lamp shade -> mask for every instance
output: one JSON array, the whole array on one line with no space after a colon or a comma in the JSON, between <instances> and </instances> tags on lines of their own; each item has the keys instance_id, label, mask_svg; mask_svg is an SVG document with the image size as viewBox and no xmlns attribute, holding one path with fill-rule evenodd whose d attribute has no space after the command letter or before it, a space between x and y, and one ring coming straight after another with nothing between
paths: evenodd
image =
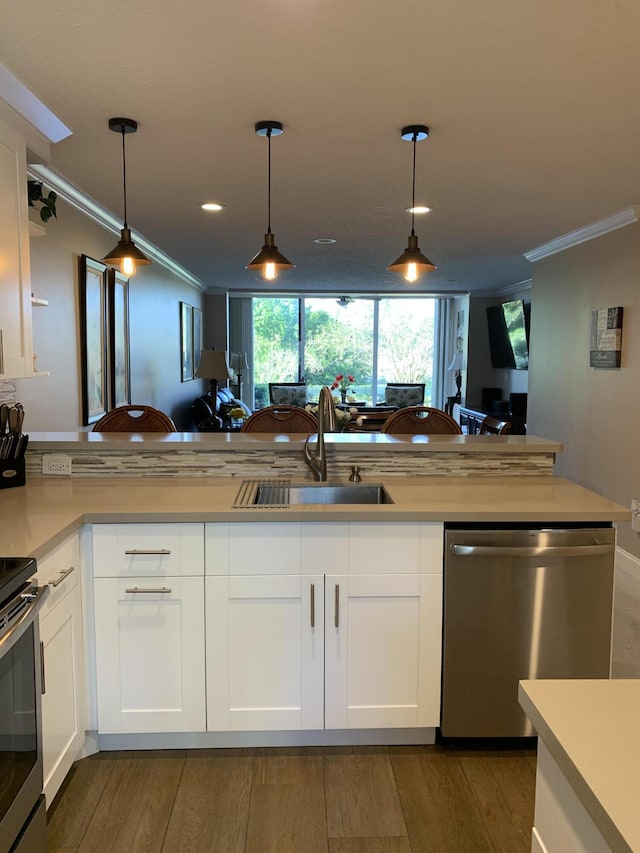
<instances>
[{"instance_id":1,"label":"lamp shade","mask_svg":"<svg viewBox=\"0 0 640 853\"><path fill-rule=\"evenodd\" d=\"M198 378L215 379L230 379L231 375L227 361L226 352L221 350L202 350L199 363L194 376Z\"/></svg>"},{"instance_id":2,"label":"lamp shade","mask_svg":"<svg viewBox=\"0 0 640 853\"><path fill-rule=\"evenodd\" d=\"M448 367L448 371L458 371L464 369L464 358L462 353L456 352L454 355L452 360Z\"/></svg>"},{"instance_id":3,"label":"lamp shade","mask_svg":"<svg viewBox=\"0 0 640 853\"><path fill-rule=\"evenodd\" d=\"M248 366L247 357L246 353L231 353L230 356L231 368L236 371L243 371L248 370Z\"/></svg>"}]
</instances>

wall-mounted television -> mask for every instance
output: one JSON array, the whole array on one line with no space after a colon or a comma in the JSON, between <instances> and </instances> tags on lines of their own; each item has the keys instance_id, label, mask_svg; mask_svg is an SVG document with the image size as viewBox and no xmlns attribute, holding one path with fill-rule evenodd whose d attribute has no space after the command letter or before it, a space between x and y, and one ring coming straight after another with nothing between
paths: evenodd
<instances>
[{"instance_id":1,"label":"wall-mounted television","mask_svg":"<svg viewBox=\"0 0 640 853\"><path fill-rule=\"evenodd\" d=\"M530 304L519 299L496 306L487 307L488 330L492 365L495 368L528 369L529 332L530 324Z\"/></svg>"}]
</instances>

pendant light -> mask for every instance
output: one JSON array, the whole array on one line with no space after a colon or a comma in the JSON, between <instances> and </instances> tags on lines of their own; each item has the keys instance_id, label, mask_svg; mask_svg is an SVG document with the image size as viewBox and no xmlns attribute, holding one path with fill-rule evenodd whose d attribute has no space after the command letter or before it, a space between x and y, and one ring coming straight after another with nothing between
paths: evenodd
<instances>
[{"instance_id":1,"label":"pendant light","mask_svg":"<svg viewBox=\"0 0 640 853\"><path fill-rule=\"evenodd\" d=\"M388 271L401 272L409 283L414 283L422 273L438 269L418 248L418 240L414 230L415 204L416 142L428 139L429 129L424 125L409 125L402 129L401 136L404 141L413 141L413 157L411 223L411 233L408 239L408 246L396 261L388 267Z\"/></svg>"},{"instance_id":2,"label":"pendant light","mask_svg":"<svg viewBox=\"0 0 640 853\"><path fill-rule=\"evenodd\" d=\"M123 186L124 208L124 222L120 239L117 245L102 259L104 263L114 266L118 266L123 275L130 277L134 275L138 265L147 265L152 263L135 244L132 239L130 230L127 221L126 163L125 148L125 134L137 132L138 125L136 121L128 118L115 117L110 119L108 123L109 129L122 134Z\"/></svg>"},{"instance_id":3,"label":"pendant light","mask_svg":"<svg viewBox=\"0 0 640 853\"><path fill-rule=\"evenodd\" d=\"M283 125L279 122L271 120L255 123L255 133L260 136L266 136L268 140L268 227L263 247L250 262L246 265L246 269L260 270L264 279L271 281L276 278L280 270L295 268L293 264L278 250L274 243L274 236L271 230L271 137L281 135L283 131Z\"/></svg>"}]
</instances>

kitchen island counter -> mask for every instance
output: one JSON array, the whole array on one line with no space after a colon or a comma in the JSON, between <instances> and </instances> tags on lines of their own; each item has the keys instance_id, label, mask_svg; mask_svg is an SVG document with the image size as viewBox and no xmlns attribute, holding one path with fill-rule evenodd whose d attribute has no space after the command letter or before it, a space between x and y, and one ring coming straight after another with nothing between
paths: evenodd
<instances>
[{"instance_id":1,"label":"kitchen island counter","mask_svg":"<svg viewBox=\"0 0 640 853\"><path fill-rule=\"evenodd\" d=\"M541 784L539 768L536 798L536 834L544 834L542 841L556 840L547 849L593 849L630 852L640 850L640 821L638 817L640 749L640 736L638 732L638 709L640 705L640 680L538 680L521 682L519 690L520 703L533 723L557 772L549 772ZM570 837L579 837L587 847L568 846ZM566 835L561 837L564 831L562 819L567 815L572 815ZM605 844L597 847L594 837L585 833L598 832ZM554 797L548 801L549 789L553 791ZM583 811L577 811L578 803Z\"/></svg>"},{"instance_id":2,"label":"kitchen island counter","mask_svg":"<svg viewBox=\"0 0 640 853\"><path fill-rule=\"evenodd\" d=\"M536 522L590 522L629 521L630 513L626 508L566 480L552 476L536 477L382 477L372 475L362 481L383 483L395 503L380 505L299 505L286 508L232 509L242 479L237 477L182 478L176 477L105 478L69 477L34 477L23 487L1 490L0 495L0 539L3 556L41 556L84 523L145 522L350 521L379 521Z\"/></svg>"}]
</instances>

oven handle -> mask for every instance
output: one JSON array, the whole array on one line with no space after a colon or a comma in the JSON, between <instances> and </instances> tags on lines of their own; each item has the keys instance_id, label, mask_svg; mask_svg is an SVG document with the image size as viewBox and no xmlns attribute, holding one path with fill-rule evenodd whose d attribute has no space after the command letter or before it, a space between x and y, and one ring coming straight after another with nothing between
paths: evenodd
<instances>
[{"instance_id":1,"label":"oven handle","mask_svg":"<svg viewBox=\"0 0 640 853\"><path fill-rule=\"evenodd\" d=\"M28 597L30 600L29 606L22 612L20 616L5 635L0 640L0 656L4 655L21 637L34 621L39 611L44 603L50 592L49 585L31 587L32 592L22 593L19 597Z\"/></svg>"}]
</instances>

